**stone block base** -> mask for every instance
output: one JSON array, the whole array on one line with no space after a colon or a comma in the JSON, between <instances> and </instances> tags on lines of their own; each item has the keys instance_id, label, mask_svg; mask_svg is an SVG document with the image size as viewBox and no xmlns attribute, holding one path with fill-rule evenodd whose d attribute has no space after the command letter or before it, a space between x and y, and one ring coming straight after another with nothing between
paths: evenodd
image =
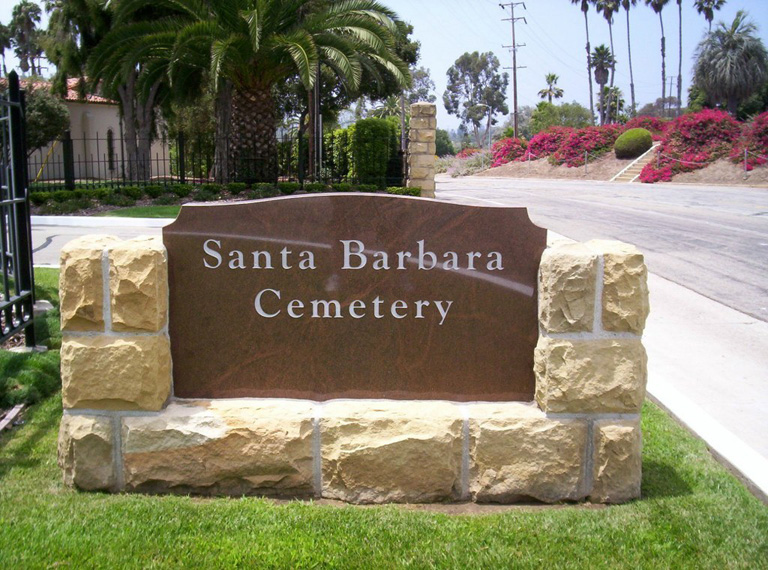
<instances>
[{"instance_id":1,"label":"stone block base","mask_svg":"<svg viewBox=\"0 0 768 570\"><path fill-rule=\"evenodd\" d=\"M259 399L230 399L226 400L175 400L160 412L65 410L59 437L59 461L66 485L91 490L334 498L353 503L476 501L506 503L532 499L550 503L564 501L624 502L640 496L641 440L638 414L567 414L545 413L532 403L465 404L431 401L340 400L321 403L297 400Z\"/></svg>"}]
</instances>

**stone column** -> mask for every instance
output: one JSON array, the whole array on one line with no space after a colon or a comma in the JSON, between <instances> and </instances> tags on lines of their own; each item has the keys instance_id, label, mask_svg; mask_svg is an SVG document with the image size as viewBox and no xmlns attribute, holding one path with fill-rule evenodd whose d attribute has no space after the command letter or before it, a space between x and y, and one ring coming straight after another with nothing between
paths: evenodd
<instances>
[{"instance_id":1,"label":"stone column","mask_svg":"<svg viewBox=\"0 0 768 570\"><path fill-rule=\"evenodd\" d=\"M536 400L548 417L580 417L588 421L589 442L585 463L587 467L585 491L592 501L614 503L624 502L640 496L641 454L640 412L645 397L646 377L646 355L641 339L649 309L646 268L642 254L633 246L619 242L594 240L586 243L557 243L544 252L540 267L539 290L539 314L540 338L535 352Z\"/></svg>"},{"instance_id":2,"label":"stone column","mask_svg":"<svg viewBox=\"0 0 768 570\"><path fill-rule=\"evenodd\" d=\"M410 132L408 150L408 175L407 186L420 188L422 197L435 198L435 190L436 118L436 106L429 103L422 102L411 105Z\"/></svg>"}]
</instances>

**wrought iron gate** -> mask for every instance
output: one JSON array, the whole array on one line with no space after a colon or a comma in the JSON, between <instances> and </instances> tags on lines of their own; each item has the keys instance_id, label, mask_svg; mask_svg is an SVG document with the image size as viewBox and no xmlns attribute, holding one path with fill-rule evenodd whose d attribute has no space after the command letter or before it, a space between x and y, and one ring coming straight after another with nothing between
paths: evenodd
<instances>
[{"instance_id":1,"label":"wrought iron gate","mask_svg":"<svg viewBox=\"0 0 768 570\"><path fill-rule=\"evenodd\" d=\"M30 347L35 345L33 320L34 286L31 246L31 236L29 202L27 192L26 153L24 146L24 100L17 74L12 71L8 77L8 91L0 96L0 262L2 266L2 280L0 294L0 343L23 330L25 334L25 344Z\"/></svg>"}]
</instances>

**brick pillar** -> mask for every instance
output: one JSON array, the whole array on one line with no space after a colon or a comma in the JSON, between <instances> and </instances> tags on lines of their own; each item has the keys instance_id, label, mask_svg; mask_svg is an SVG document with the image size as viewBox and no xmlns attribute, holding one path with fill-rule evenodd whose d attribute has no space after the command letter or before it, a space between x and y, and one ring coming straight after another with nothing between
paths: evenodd
<instances>
[{"instance_id":1,"label":"brick pillar","mask_svg":"<svg viewBox=\"0 0 768 570\"><path fill-rule=\"evenodd\" d=\"M408 150L408 176L407 187L421 187L421 197L435 198L435 179L436 129L436 105L428 103L421 102L411 105L410 132Z\"/></svg>"}]
</instances>

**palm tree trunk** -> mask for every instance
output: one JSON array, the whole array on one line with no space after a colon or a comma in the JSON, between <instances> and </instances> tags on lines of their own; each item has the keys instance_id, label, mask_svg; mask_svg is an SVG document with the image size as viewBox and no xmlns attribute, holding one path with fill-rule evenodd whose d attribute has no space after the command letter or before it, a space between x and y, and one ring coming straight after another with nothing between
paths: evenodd
<instances>
[{"instance_id":1,"label":"palm tree trunk","mask_svg":"<svg viewBox=\"0 0 768 570\"><path fill-rule=\"evenodd\" d=\"M588 23L587 12L584 12L586 35L587 40L586 44L587 62L587 72L589 84L590 108L591 118L591 122L594 126L594 106L593 95L592 72L590 45Z\"/></svg>"},{"instance_id":2,"label":"palm tree trunk","mask_svg":"<svg viewBox=\"0 0 768 570\"><path fill-rule=\"evenodd\" d=\"M677 0L679 16L679 58L677 82L677 116L680 116L681 112L682 88L682 0Z\"/></svg>"},{"instance_id":3,"label":"palm tree trunk","mask_svg":"<svg viewBox=\"0 0 768 570\"><path fill-rule=\"evenodd\" d=\"M630 29L629 10L626 11L627 25L628 58L629 63L630 79L631 104L632 112L632 117L636 116L635 86L634 83L632 63L631 49L630 34Z\"/></svg>"},{"instance_id":4,"label":"palm tree trunk","mask_svg":"<svg viewBox=\"0 0 768 570\"><path fill-rule=\"evenodd\" d=\"M666 77L665 54L665 38L662 15L659 11L659 16L661 31L661 49L662 65L661 69L662 75L662 116L666 116Z\"/></svg>"},{"instance_id":5,"label":"palm tree trunk","mask_svg":"<svg viewBox=\"0 0 768 570\"><path fill-rule=\"evenodd\" d=\"M609 20L609 33L611 54L614 58L614 62L611 66L610 85L611 90L609 91L608 98L607 107L609 111L607 115L607 121L610 122L610 110L612 105L613 97L613 91L615 75L615 55L613 38L612 29L612 24Z\"/></svg>"},{"instance_id":6,"label":"palm tree trunk","mask_svg":"<svg viewBox=\"0 0 768 570\"><path fill-rule=\"evenodd\" d=\"M273 183L277 181L277 149L275 107L270 85L256 85L235 89L232 97L231 138L229 157L236 179L248 182L269 182Z\"/></svg>"},{"instance_id":7,"label":"palm tree trunk","mask_svg":"<svg viewBox=\"0 0 768 570\"><path fill-rule=\"evenodd\" d=\"M223 81L216 95L215 106L216 123L215 144L214 173L214 179L219 183L227 183L231 181L232 171L232 165L229 159L230 130L232 111L232 84L228 81Z\"/></svg>"},{"instance_id":8,"label":"palm tree trunk","mask_svg":"<svg viewBox=\"0 0 768 570\"><path fill-rule=\"evenodd\" d=\"M600 102L600 124L603 125L605 124L606 114L605 97L605 93L604 84L600 84L600 98L599 96Z\"/></svg>"}]
</instances>

